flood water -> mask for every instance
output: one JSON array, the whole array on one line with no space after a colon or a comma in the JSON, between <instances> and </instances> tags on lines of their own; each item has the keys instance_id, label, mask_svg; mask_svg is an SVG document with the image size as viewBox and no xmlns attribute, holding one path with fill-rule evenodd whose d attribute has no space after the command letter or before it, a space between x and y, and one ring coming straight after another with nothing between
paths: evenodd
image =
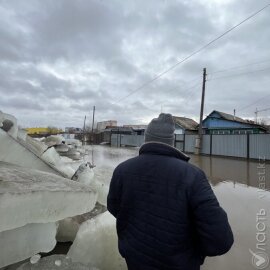
<instances>
[{"instance_id":1,"label":"flood water","mask_svg":"<svg viewBox=\"0 0 270 270\"><path fill-rule=\"evenodd\" d=\"M264 269L270 269L269 264L267 267L267 261L260 266L254 265L259 262L251 253L253 252L260 255L266 259L270 257L270 180L270 164L262 160L249 161L223 158L219 157L199 156L190 155L191 158L190 163L200 167L206 174L221 205L227 213L231 224L235 239L234 245L230 252L223 256L206 259L203 270L241 270ZM109 184L113 170L119 163L127 159L138 155L138 148L113 148L106 146L86 146L90 153L85 157L87 161L93 162L96 166L95 171L96 176L100 181Z\"/></svg>"}]
</instances>

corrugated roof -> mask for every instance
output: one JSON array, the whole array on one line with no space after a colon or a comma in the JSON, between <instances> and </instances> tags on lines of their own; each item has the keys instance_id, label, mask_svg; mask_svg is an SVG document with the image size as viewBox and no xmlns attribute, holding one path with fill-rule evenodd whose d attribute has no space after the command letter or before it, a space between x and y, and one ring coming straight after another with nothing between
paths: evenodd
<instances>
[{"instance_id":1,"label":"corrugated roof","mask_svg":"<svg viewBox=\"0 0 270 270\"><path fill-rule=\"evenodd\" d=\"M220 114L221 117L226 120L231 121L247 124L256 126L265 130L267 130L267 128L266 127L255 123L254 121L250 120L246 120L236 116L226 113L215 110L208 115L211 116L211 114L215 113L215 112L219 114Z\"/></svg>"},{"instance_id":2,"label":"corrugated roof","mask_svg":"<svg viewBox=\"0 0 270 270\"><path fill-rule=\"evenodd\" d=\"M213 111L211 114L214 112L216 112L221 115L222 118L226 120L234 121L244 123L249 123L249 124L253 122L248 121L236 116L226 113L218 111Z\"/></svg>"},{"instance_id":3,"label":"corrugated roof","mask_svg":"<svg viewBox=\"0 0 270 270\"><path fill-rule=\"evenodd\" d=\"M187 130L197 130L198 128L198 123L192 119L184 117L173 116L174 122L182 127Z\"/></svg>"}]
</instances>

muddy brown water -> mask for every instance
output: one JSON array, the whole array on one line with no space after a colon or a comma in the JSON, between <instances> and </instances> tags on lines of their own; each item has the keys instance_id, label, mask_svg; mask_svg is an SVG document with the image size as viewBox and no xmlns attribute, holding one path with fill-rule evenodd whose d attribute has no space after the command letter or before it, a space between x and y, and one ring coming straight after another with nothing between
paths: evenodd
<instances>
[{"instance_id":1,"label":"muddy brown water","mask_svg":"<svg viewBox=\"0 0 270 270\"><path fill-rule=\"evenodd\" d=\"M226 255L207 259L202 269L213 270L227 270L231 269L236 270L270 269L267 259L270 257L270 189L270 164L265 163L263 159L251 161L227 158L190 155L191 158L190 163L200 167L206 174L221 205L227 213L234 233L235 241L233 248ZM96 176L99 180L105 183L109 183L114 168L121 162L127 159L138 155L138 148L114 148L106 146L86 146L88 154L85 158L86 161L94 162L96 166L95 170ZM255 256L254 254L261 256Z\"/></svg>"}]
</instances>

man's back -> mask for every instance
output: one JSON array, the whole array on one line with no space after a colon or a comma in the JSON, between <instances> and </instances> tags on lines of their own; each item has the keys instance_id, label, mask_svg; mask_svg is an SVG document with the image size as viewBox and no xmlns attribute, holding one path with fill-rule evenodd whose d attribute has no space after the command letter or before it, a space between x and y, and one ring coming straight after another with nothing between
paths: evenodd
<instances>
[{"instance_id":1,"label":"man's back","mask_svg":"<svg viewBox=\"0 0 270 270\"><path fill-rule=\"evenodd\" d=\"M226 214L220 206L203 172L198 168L187 163L189 158L171 146L160 143L147 143L141 147L139 156L122 163L115 169L108 197L108 209L117 219L117 229L119 240L119 250L122 256L126 259L130 269L161 269L197 270L203 262L205 256L214 256L226 253L230 248L233 242L233 238Z\"/></svg>"}]
</instances>

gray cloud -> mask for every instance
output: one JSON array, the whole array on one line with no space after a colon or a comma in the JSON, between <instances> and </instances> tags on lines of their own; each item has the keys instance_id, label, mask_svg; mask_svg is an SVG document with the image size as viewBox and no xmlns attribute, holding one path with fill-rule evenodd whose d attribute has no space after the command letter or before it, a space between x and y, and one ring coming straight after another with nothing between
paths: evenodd
<instances>
[{"instance_id":1,"label":"gray cloud","mask_svg":"<svg viewBox=\"0 0 270 270\"><path fill-rule=\"evenodd\" d=\"M234 0L214 1L201 0L181 1L152 0L148 1L61 0L57 1L28 0L30 1L2 0L0 4L0 110L14 114L22 125L57 125L62 127L70 125L82 125L84 114L90 117L92 105L97 105L97 120L117 119L121 123L145 123L158 114L161 110L198 119L200 102L202 69L206 66L209 74L207 84L205 114L215 109L231 113L267 95L269 82L269 70L231 77L228 76L270 67L270 62L219 73L212 72L232 67L269 59L270 21L269 10L266 10L202 52L153 83L121 102L117 101L200 47L265 4L250 0L238 1ZM252 118L256 107L265 108L269 102L269 97L239 112L238 116ZM261 116L269 117L269 111Z\"/></svg>"}]
</instances>

